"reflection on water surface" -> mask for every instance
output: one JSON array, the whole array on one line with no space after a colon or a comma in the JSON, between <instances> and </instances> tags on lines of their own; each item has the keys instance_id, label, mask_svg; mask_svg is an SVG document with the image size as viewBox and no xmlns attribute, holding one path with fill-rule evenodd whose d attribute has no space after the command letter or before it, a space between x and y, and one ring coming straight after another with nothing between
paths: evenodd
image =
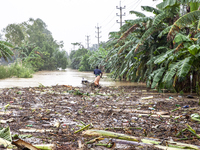
<instances>
[{"instance_id":1,"label":"reflection on water surface","mask_svg":"<svg viewBox=\"0 0 200 150\"><path fill-rule=\"evenodd\" d=\"M70 69L65 69L67 70L59 71L42 71L38 72L33 75L33 78L15 78L1 79L0 82L0 88L20 87L36 87L40 85L41 84L45 86L50 86L58 84L59 85L67 85L78 86L82 86L81 82L82 78L84 78L91 82L93 81L95 77L92 71L90 72L80 72L76 70ZM103 77L104 78L100 80L100 84L103 86L132 86L141 85L145 86L145 84L140 84L132 82L118 81L114 81L106 76L106 74L104 74Z\"/></svg>"}]
</instances>

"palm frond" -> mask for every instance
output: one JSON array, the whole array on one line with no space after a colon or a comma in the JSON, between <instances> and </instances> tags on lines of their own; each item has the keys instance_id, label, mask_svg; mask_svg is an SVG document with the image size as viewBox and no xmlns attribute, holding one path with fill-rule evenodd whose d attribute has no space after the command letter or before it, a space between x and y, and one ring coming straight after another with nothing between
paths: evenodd
<instances>
[{"instance_id":1,"label":"palm frond","mask_svg":"<svg viewBox=\"0 0 200 150\"><path fill-rule=\"evenodd\" d=\"M143 10L147 11L148 12L152 12L156 15L160 14L161 12L162 14L162 11L157 9L153 7L147 6L141 6Z\"/></svg>"},{"instance_id":2,"label":"palm frond","mask_svg":"<svg viewBox=\"0 0 200 150\"><path fill-rule=\"evenodd\" d=\"M138 17L146 17L146 15L140 12L136 11L131 11L128 13L133 14L134 14Z\"/></svg>"},{"instance_id":3,"label":"palm frond","mask_svg":"<svg viewBox=\"0 0 200 150\"><path fill-rule=\"evenodd\" d=\"M175 22L174 23L170 30L168 34L168 39L170 38L175 31L177 31L182 28L187 26L188 24L192 24L193 22L198 20L200 15L200 10L196 10L198 11L195 11L188 13L181 17Z\"/></svg>"}]
</instances>

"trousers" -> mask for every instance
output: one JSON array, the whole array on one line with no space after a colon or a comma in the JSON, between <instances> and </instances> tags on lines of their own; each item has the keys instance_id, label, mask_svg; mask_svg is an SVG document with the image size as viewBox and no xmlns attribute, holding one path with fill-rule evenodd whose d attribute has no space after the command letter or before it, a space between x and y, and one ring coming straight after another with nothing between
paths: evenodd
<instances>
[{"instance_id":1,"label":"trousers","mask_svg":"<svg viewBox=\"0 0 200 150\"><path fill-rule=\"evenodd\" d=\"M100 77L101 76L97 76L94 81L94 83L96 86L99 85Z\"/></svg>"}]
</instances>

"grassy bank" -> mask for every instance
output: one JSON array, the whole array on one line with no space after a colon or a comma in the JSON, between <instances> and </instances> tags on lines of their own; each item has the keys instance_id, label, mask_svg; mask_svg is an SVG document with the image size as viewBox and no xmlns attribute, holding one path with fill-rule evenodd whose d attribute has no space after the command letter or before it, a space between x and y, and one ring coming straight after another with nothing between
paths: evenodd
<instances>
[{"instance_id":1,"label":"grassy bank","mask_svg":"<svg viewBox=\"0 0 200 150\"><path fill-rule=\"evenodd\" d=\"M29 65L25 65L19 62L16 62L12 64L7 66L1 65L0 66L0 79L8 78L12 77L25 78L31 78L33 73L34 73L33 69Z\"/></svg>"}]
</instances>

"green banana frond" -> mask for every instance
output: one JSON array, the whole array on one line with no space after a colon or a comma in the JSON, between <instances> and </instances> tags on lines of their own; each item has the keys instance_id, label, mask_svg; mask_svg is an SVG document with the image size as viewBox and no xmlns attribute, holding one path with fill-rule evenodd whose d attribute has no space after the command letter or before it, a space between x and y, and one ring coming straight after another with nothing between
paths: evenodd
<instances>
[{"instance_id":1,"label":"green banana frond","mask_svg":"<svg viewBox=\"0 0 200 150\"><path fill-rule=\"evenodd\" d=\"M199 53L200 49L200 46L198 45L191 45L188 49L188 50L190 53L191 54L195 56L195 55Z\"/></svg>"},{"instance_id":2,"label":"green banana frond","mask_svg":"<svg viewBox=\"0 0 200 150\"><path fill-rule=\"evenodd\" d=\"M140 41L137 45L136 49L135 50L136 53L137 51L141 45L143 45L144 42L149 36L163 28L163 26L153 26L147 30L142 36L140 39Z\"/></svg>"},{"instance_id":3,"label":"green banana frond","mask_svg":"<svg viewBox=\"0 0 200 150\"><path fill-rule=\"evenodd\" d=\"M156 15L160 14L161 12L162 14L162 11L157 9L153 7L147 6L141 6L143 10L147 11L148 12L152 12Z\"/></svg>"},{"instance_id":4,"label":"green banana frond","mask_svg":"<svg viewBox=\"0 0 200 150\"><path fill-rule=\"evenodd\" d=\"M192 42L192 41L189 37L184 35L180 33L178 33L175 37L173 42L176 43L188 42Z\"/></svg>"},{"instance_id":5,"label":"green banana frond","mask_svg":"<svg viewBox=\"0 0 200 150\"><path fill-rule=\"evenodd\" d=\"M140 26L137 24L134 25L130 28L119 38L118 42L121 40L127 39L125 38L131 33L138 27Z\"/></svg>"},{"instance_id":6,"label":"green banana frond","mask_svg":"<svg viewBox=\"0 0 200 150\"><path fill-rule=\"evenodd\" d=\"M200 20L198 21L197 30L200 31Z\"/></svg>"},{"instance_id":7,"label":"green banana frond","mask_svg":"<svg viewBox=\"0 0 200 150\"><path fill-rule=\"evenodd\" d=\"M3 57L7 62L9 58L11 61L12 59L11 55L12 57L14 54L10 49L8 46L5 45L10 45L6 42L1 41L0 44L0 58Z\"/></svg>"},{"instance_id":8,"label":"green banana frond","mask_svg":"<svg viewBox=\"0 0 200 150\"><path fill-rule=\"evenodd\" d=\"M169 11L165 11L155 17L154 22L153 20L153 25L157 25L165 19L170 17L171 15L172 17L172 13Z\"/></svg>"},{"instance_id":9,"label":"green banana frond","mask_svg":"<svg viewBox=\"0 0 200 150\"><path fill-rule=\"evenodd\" d=\"M8 126L5 128L0 128L0 138L2 138L3 139L11 142L12 140L10 129L10 127ZM6 142L6 141L5 140L5 142Z\"/></svg>"},{"instance_id":10,"label":"green banana frond","mask_svg":"<svg viewBox=\"0 0 200 150\"><path fill-rule=\"evenodd\" d=\"M184 59L179 62L180 64L179 68L178 69L178 75L177 73L178 77L185 77L189 72L192 65L190 63L192 57L188 57Z\"/></svg>"},{"instance_id":11,"label":"green banana frond","mask_svg":"<svg viewBox=\"0 0 200 150\"><path fill-rule=\"evenodd\" d=\"M155 6L158 8L161 9L167 8L165 7L177 6L181 4L187 4L191 2L200 2L199 0L166 0L162 2Z\"/></svg>"},{"instance_id":12,"label":"green banana frond","mask_svg":"<svg viewBox=\"0 0 200 150\"><path fill-rule=\"evenodd\" d=\"M139 18L134 20L126 20L126 23L129 23L133 25L143 23L145 23L154 19L151 17L141 17L143 18Z\"/></svg>"},{"instance_id":13,"label":"green banana frond","mask_svg":"<svg viewBox=\"0 0 200 150\"><path fill-rule=\"evenodd\" d=\"M108 44L105 46L109 48L110 47L112 47L117 43L118 39L114 39L109 41L105 44Z\"/></svg>"},{"instance_id":14,"label":"green banana frond","mask_svg":"<svg viewBox=\"0 0 200 150\"><path fill-rule=\"evenodd\" d=\"M153 82L151 86L151 88L155 88L155 87L160 80L161 82L161 80L163 76L164 71L165 73L165 68L163 67L161 68L156 70L156 72L154 74Z\"/></svg>"},{"instance_id":15,"label":"green banana frond","mask_svg":"<svg viewBox=\"0 0 200 150\"><path fill-rule=\"evenodd\" d=\"M160 64L166 60L172 53L173 55L174 50L173 48L173 50L169 50L165 53L161 54L161 56L157 58L154 62L156 64Z\"/></svg>"},{"instance_id":16,"label":"green banana frond","mask_svg":"<svg viewBox=\"0 0 200 150\"><path fill-rule=\"evenodd\" d=\"M113 39L118 39L120 36L119 32L109 32L109 39L115 38Z\"/></svg>"},{"instance_id":17,"label":"green banana frond","mask_svg":"<svg viewBox=\"0 0 200 150\"><path fill-rule=\"evenodd\" d=\"M12 60L12 56L11 58L12 55L8 54L10 53L6 51L2 52L0 49L0 59L2 56L5 60L6 61L8 62L8 58L10 60Z\"/></svg>"},{"instance_id":18,"label":"green banana frond","mask_svg":"<svg viewBox=\"0 0 200 150\"><path fill-rule=\"evenodd\" d=\"M158 25L161 21L162 23L162 19L163 21L167 16L166 12L164 12L156 16L153 22L153 25Z\"/></svg>"},{"instance_id":19,"label":"green banana frond","mask_svg":"<svg viewBox=\"0 0 200 150\"><path fill-rule=\"evenodd\" d=\"M198 10L198 9L200 5L200 2L199 4L200 0L199 2L191 3L190 4L190 11L192 12L193 11Z\"/></svg>"},{"instance_id":20,"label":"green banana frond","mask_svg":"<svg viewBox=\"0 0 200 150\"><path fill-rule=\"evenodd\" d=\"M123 67L120 67L124 70L123 71L119 71L122 73L118 76L123 76L124 74L124 73L128 71L128 65L126 64L125 66L125 62Z\"/></svg>"},{"instance_id":21,"label":"green banana frond","mask_svg":"<svg viewBox=\"0 0 200 150\"><path fill-rule=\"evenodd\" d=\"M133 14L134 14L138 17L146 17L146 15L140 12L135 11L131 11L128 13Z\"/></svg>"},{"instance_id":22,"label":"green banana frond","mask_svg":"<svg viewBox=\"0 0 200 150\"><path fill-rule=\"evenodd\" d=\"M118 54L122 53L126 48L133 45L134 44L136 44L137 39L135 39L127 42L122 46L118 52Z\"/></svg>"},{"instance_id":23,"label":"green banana frond","mask_svg":"<svg viewBox=\"0 0 200 150\"><path fill-rule=\"evenodd\" d=\"M158 36L160 38L164 35L168 33L170 30L172 26L173 25L166 27L163 31L162 30Z\"/></svg>"},{"instance_id":24,"label":"green banana frond","mask_svg":"<svg viewBox=\"0 0 200 150\"><path fill-rule=\"evenodd\" d=\"M0 44L2 44L8 47L13 48L15 47L11 44L5 41L0 41Z\"/></svg>"},{"instance_id":25,"label":"green banana frond","mask_svg":"<svg viewBox=\"0 0 200 150\"><path fill-rule=\"evenodd\" d=\"M160 64L166 60L170 55L172 55L175 50L174 48L173 50L169 50L165 53L163 53L160 55L161 56L157 58L154 62L156 64Z\"/></svg>"},{"instance_id":26,"label":"green banana frond","mask_svg":"<svg viewBox=\"0 0 200 150\"><path fill-rule=\"evenodd\" d=\"M163 82L168 82L172 80L176 73L180 65L180 62L175 62L177 63L173 63L169 65L169 68L166 72L163 78Z\"/></svg>"},{"instance_id":27,"label":"green banana frond","mask_svg":"<svg viewBox=\"0 0 200 150\"><path fill-rule=\"evenodd\" d=\"M179 51L182 47L183 49L183 42L181 43L176 47L175 51Z\"/></svg>"},{"instance_id":28,"label":"green banana frond","mask_svg":"<svg viewBox=\"0 0 200 150\"><path fill-rule=\"evenodd\" d=\"M181 17L175 22L174 23L170 30L168 34L168 39L170 38L175 31L177 31L182 28L188 26L186 25L191 24L195 21L199 20L200 12L200 10L196 11L195 11L188 13Z\"/></svg>"},{"instance_id":29,"label":"green banana frond","mask_svg":"<svg viewBox=\"0 0 200 150\"><path fill-rule=\"evenodd\" d=\"M133 47L126 56L126 59L128 59L135 55L134 51L136 47L135 44Z\"/></svg>"}]
</instances>

